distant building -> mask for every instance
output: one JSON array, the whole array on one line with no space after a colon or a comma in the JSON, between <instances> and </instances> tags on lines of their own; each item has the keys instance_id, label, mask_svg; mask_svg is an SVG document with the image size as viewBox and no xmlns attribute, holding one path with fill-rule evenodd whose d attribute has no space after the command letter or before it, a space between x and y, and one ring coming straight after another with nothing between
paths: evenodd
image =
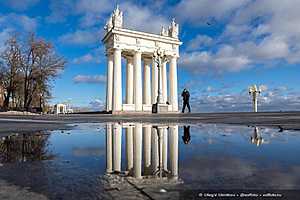
<instances>
[{"instance_id":1,"label":"distant building","mask_svg":"<svg viewBox=\"0 0 300 200\"><path fill-rule=\"evenodd\" d=\"M69 108L70 107L65 104L60 103L55 105L54 104L54 108L53 113L56 114L64 114L73 113L73 109Z\"/></svg>"},{"instance_id":2,"label":"distant building","mask_svg":"<svg viewBox=\"0 0 300 200\"><path fill-rule=\"evenodd\" d=\"M67 106L64 104L57 104L55 105L54 106L54 114L66 114L67 112Z\"/></svg>"},{"instance_id":3,"label":"distant building","mask_svg":"<svg viewBox=\"0 0 300 200\"><path fill-rule=\"evenodd\" d=\"M73 113L73 109L69 108L67 108L67 113Z\"/></svg>"}]
</instances>

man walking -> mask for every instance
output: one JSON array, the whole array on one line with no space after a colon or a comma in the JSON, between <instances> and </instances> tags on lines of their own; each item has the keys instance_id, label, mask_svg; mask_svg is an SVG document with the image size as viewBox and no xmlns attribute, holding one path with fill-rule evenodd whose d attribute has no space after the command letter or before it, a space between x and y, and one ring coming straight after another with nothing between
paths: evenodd
<instances>
[{"instance_id":1,"label":"man walking","mask_svg":"<svg viewBox=\"0 0 300 200\"><path fill-rule=\"evenodd\" d=\"M182 113L184 113L186 105L188 108L189 112L191 112L191 110L189 102L190 94L189 92L185 87L181 95L183 98L183 104Z\"/></svg>"}]
</instances>

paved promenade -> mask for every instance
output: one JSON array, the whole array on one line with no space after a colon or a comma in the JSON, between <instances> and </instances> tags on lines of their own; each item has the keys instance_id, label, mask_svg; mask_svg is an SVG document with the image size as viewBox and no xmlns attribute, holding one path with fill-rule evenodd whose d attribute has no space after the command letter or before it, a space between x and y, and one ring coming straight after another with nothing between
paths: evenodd
<instances>
[{"instance_id":1,"label":"paved promenade","mask_svg":"<svg viewBox=\"0 0 300 200\"><path fill-rule=\"evenodd\" d=\"M202 113L180 114L139 114L121 115L99 114L81 114L59 115L37 115L33 116L13 115L0 115L0 134L19 131L23 132L45 130L66 129L70 128L69 124L84 123L92 123L115 122L133 122L156 123L167 123L190 124L192 125L198 123L220 123L241 125L254 126L265 126L285 129L300 130L300 112L275 112L253 113Z\"/></svg>"}]
</instances>

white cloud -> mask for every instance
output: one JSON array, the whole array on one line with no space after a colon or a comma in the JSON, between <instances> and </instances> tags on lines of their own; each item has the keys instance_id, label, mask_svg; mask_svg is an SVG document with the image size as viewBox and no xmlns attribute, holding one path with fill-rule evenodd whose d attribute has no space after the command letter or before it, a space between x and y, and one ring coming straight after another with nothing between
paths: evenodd
<instances>
[{"instance_id":1,"label":"white cloud","mask_svg":"<svg viewBox=\"0 0 300 200\"><path fill-rule=\"evenodd\" d=\"M259 87L262 92L264 92L268 90L268 86L266 85L260 85Z\"/></svg>"},{"instance_id":2,"label":"white cloud","mask_svg":"<svg viewBox=\"0 0 300 200\"><path fill-rule=\"evenodd\" d=\"M217 71L239 71L255 65L272 67L283 63L290 64L300 63L300 2L296 2L291 0L284 1L278 0L270 1L266 0L254 1L232 1L221 0L214 4L207 0L201 0L197 1L191 0L181 2L174 8L182 13L181 20L194 23L194 25L203 25L201 21L205 21L211 19L216 19L216 24L210 28L219 27L218 24L224 24L225 26L222 33L214 37L213 45L205 48L205 51L201 51L201 46L205 46L206 40L200 36L197 36L188 43L186 49L191 52L185 54L180 58L182 64L192 72L206 71L210 69L214 72ZM224 51L224 46L231 47ZM221 8L219 13L216 9ZM204 8L205 12L201 12Z\"/></svg>"},{"instance_id":3,"label":"white cloud","mask_svg":"<svg viewBox=\"0 0 300 200\"><path fill-rule=\"evenodd\" d=\"M95 99L93 100L89 103L89 107L93 108L91 109L94 110L103 110L105 105L105 102L103 100L99 99Z\"/></svg>"},{"instance_id":4,"label":"white cloud","mask_svg":"<svg viewBox=\"0 0 300 200\"><path fill-rule=\"evenodd\" d=\"M227 26L243 27L247 26L250 31L240 33L237 37L240 41L236 43L236 46L241 46L243 51L254 59L262 63L266 60L282 59L287 62L294 63L300 62L300 58L297 59L297 55L300 55L300 15L299 11L300 7L300 2L289 0L284 1L276 0L272 1L264 0L254 1L238 11ZM234 30L227 34L228 37L233 37Z\"/></svg>"},{"instance_id":5,"label":"white cloud","mask_svg":"<svg viewBox=\"0 0 300 200\"><path fill-rule=\"evenodd\" d=\"M0 32L0 53L4 51L5 49L5 43L9 38L13 31L14 30L12 30L8 28L5 29Z\"/></svg>"},{"instance_id":6,"label":"white cloud","mask_svg":"<svg viewBox=\"0 0 300 200\"><path fill-rule=\"evenodd\" d=\"M190 89L191 97L190 102L193 112L223 112L246 111L252 111L252 101L246 89L241 91L237 93L233 93L229 91L224 91L223 92L224 88L213 88L209 86L203 90L198 90ZM266 85L260 85L262 92L260 96L258 97L259 111L275 111L284 110L282 111L300 110L300 97L299 93L292 93L290 89L285 86L282 86L270 88Z\"/></svg>"},{"instance_id":7,"label":"white cloud","mask_svg":"<svg viewBox=\"0 0 300 200\"><path fill-rule=\"evenodd\" d=\"M236 72L250 67L251 61L246 56L237 54L231 46L226 45L220 48L217 53L213 53L208 51L197 51L189 53L184 53L179 60L179 64L184 68L190 71L198 73L208 72L219 73L227 71L232 72Z\"/></svg>"},{"instance_id":8,"label":"white cloud","mask_svg":"<svg viewBox=\"0 0 300 200\"><path fill-rule=\"evenodd\" d=\"M71 0L61 0L59 1L55 0L51 0L50 3L49 10L50 8L50 15L46 17L46 21L52 23L61 23L66 21L66 17L71 14L75 10L74 5L75 5L75 1Z\"/></svg>"},{"instance_id":9,"label":"white cloud","mask_svg":"<svg viewBox=\"0 0 300 200\"><path fill-rule=\"evenodd\" d=\"M93 63L97 63L97 64L101 62L100 58L104 58L103 51L103 49L101 48L98 48L94 49L88 53L73 59L72 62L72 63L76 64Z\"/></svg>"},{"instance_id":10,"label":"white cloud","mask_svg":"<svg viewBox=\"0 0 300 200\"><path fill-rule=\"evenodd\" d=\"M99 30L94 29L91 29L87 30L76 30L75 32L67 33L59 37L59 41L65 44L74 45L88 45L95 44L99 43L99 38L95 36L97 35L101 36L101 33L99 33Z\"/></svg>"},{"instance_id":11,"label":"white cloud","mask_svg":"<svg viewBox=\"0 0 300 200\"><path fill-rule=\"evenodd\" d=\"M84 15L80 17L80 26L83 27L91 27L97 25L104 25L104 16L111 12L113 9L113 4L108 0L100 0L102 1L96 0L79 0L76 5L75 9L77 14L81 14Z\"/></svg>"},{"instance_id":12,"label":"white cloud","mask_svg":"<svg viewBox=\"0 0 300 200\"><path fill-rule=\"evenodd\" d=\"M67 17L70 16L75 15L79 16L79 25L82 27L89 27L93 26L97 24L103 24L103 20L102 17L109 12L111 12L113 5L109 0L62 0L58 1L56 0L52 0L50 6L50 10L51 12L49 16L47 16L46 20L51 23L61 23L65 22Z\"/></svg>"},{"instance_id":13,"label":"white cloud","mask_svg":"<svg viewBox=\"0 0 300 200\"><path fill-rule=\"evenodd\" d=\"M167 26L171 21L171 19L169 20L163 16L159 14L155 13L147 7L138 6L129 2L121 4L120 8L123 12L124 18L124 23L125 27L128 27L133 29L138 30L154 33L159 33L162 25Z\"/></svg>"},{"instance_id":14,"label":"white cloud","mask_svg":"<svg viewBox=\"0 0 300 200\"><path fill-rule=\"evenodd\" d=\"M85 13L83 14L90 13L105 13L112 10L113 4L108 0L100 0L102 1L96 0L78 0L76 4L76 12L81 13Z\"/></svg>"},{"instance_id":15,"label":"white cloud","mask_svg":"<svg viewBox=\"0 0 300 200\"><path fill-rule=\"evenodd\" d=\"M35 5L40 1L38 0L6 0L2 3L1 1L0 5L1 3L6 5L12 8L12 9L19 10L25 10Z\"/></svg>"},{"instance_id":16,"label":"white cloud","mask_svg":"<svg viewBox=\"0 0 300 200\"><path fill-rule=\"evenodd\" d=\"M212 44L213 42L213 38L210 37L206 35L202 35L200 34L198 35L194 38L188 42L187 46L187 50L197 50L202 49Z\"/></svg>"},{"instance_id":17,"label":"white cloud","mask_svg":"<svg viewBox=\"0 0 300 200\"><path fill-rule=\"evenodd\" d=\"M75 64L79 64L92 62L94 59L94 57L89 53L87 54L86 54L80 57L76 58L74 58L72 62Z\"/></svg>"},{"instance_id":18,"label":"white cloud","mask_svg":"<svg viewBox=\"0 0 300 200\"><path fill-rule=\"evenodd\" d=\"M3 15L0 14L0 52L4 51L5 47L5 42L13 35L17 33L25 33L34 32L38 26L38 22L35 18L31 18L25 15L20 15L13 13L9 13L11 14Z\"/></svg>"},{"instance_id":19,"label":"white cloud","mask_svg":"<svg viewBox=\"0 0 300 200\"><path fill-rule=\"evenodd\" d=\"M106 82L106 76L104 75L93 75L95 76L89 75L78 75L73 78L74 83L87 83L91 84L104 83Z\"/></svg>"},{"instance_id":20,"label":"white cloud","mask_svg":"<svg viewBox=\"0 0 300 200\"><path fill-rule=\"evenodd\" d=\"M195 25L206 25L206 23L213 19L217 20L224 20L224 18L229 17L231 13L232 12L236 9L248 3L250 1L248 0L221 0L217 1L205 0L182 0L174 9L174 14L177 15L182 22L189 22Z\"/></svg>"},{"instance_id":21,"label":"white cloud","mask_svg":"<svg viewBox=\"0 0 300 200\"><path fill-rule=\"evenodd\" d=\"M20 32L20 31L24 30L26 32L31 32L35 31L38 25L38 23L37 19L29 17L25 15L21 15L13 13L11 13L9 14L0 16L0 28L4 27L6 28L10 28Z\"/></svg>"}]
</instances>

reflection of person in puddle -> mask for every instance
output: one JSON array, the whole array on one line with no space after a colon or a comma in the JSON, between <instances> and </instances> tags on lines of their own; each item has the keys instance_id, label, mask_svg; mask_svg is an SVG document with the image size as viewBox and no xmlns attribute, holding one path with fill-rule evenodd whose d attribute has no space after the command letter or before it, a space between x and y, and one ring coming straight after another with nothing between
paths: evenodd
<instances>
[{"instance_id":1,"label":"reflection of person in puddle","mask_svg":"<svg viewBox=\"0 0 300 200\"><path fill-rule=\"evenodd\" d=\"M191 139L190 132L190 126L184 126L184 135L182 137L184 144L188 144L189 143Z\"/></svg>"}]
</instances>

